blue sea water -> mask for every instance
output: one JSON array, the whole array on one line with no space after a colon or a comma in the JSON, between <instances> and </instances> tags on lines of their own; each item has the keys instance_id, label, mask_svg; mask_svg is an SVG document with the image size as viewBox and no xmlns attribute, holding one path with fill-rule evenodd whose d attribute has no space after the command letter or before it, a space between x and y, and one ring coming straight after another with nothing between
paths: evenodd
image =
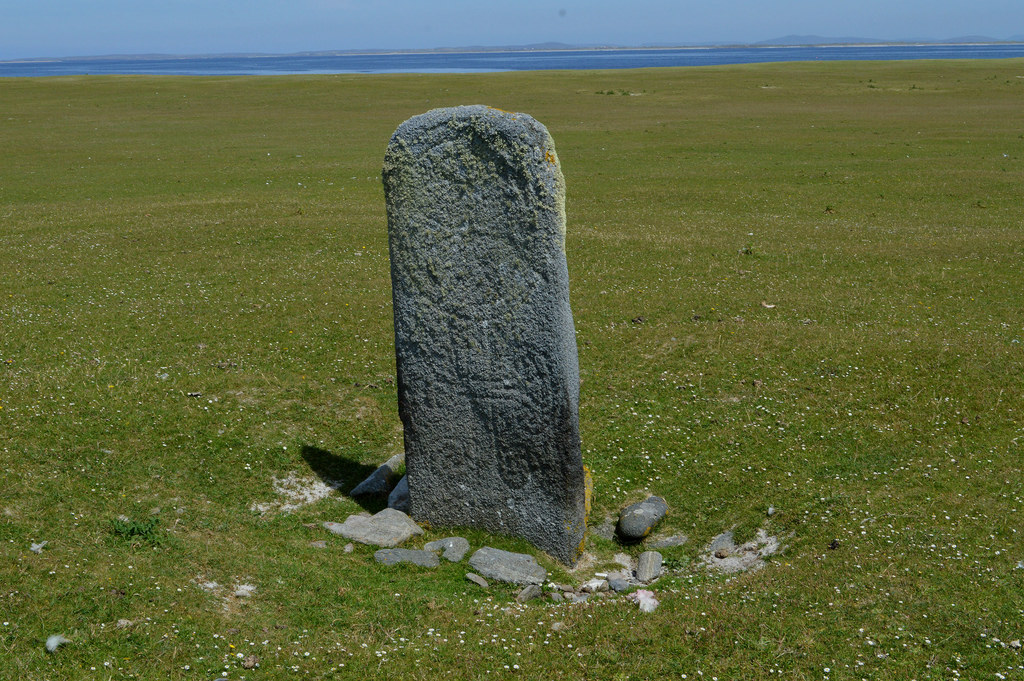
<instances>
[{"instance_id":1,"label":"blue sea water","mask_svg":"<svg viewBox=\"0 0 1024 681\"><path fill-rule=\"evenodd\" d=\"M1024 57L1024 44L998 44L860 45L752 47L701 47L697 48L459 52L345 54L339 55L220 56L149 58L88 58L8 61L0 62L0 77L35 77L42 76L135 74L158 75L248 75L392 73L466 73L563 69L574 70L691 66L798 61L953 59L996 59Z\"/></svg>"}]
</instances>

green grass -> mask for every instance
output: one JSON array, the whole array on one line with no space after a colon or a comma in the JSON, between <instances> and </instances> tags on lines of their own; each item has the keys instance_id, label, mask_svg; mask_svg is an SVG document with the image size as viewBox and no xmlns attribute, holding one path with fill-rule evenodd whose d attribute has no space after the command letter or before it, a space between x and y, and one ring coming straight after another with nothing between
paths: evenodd
<instances>
[{"instance_id":1,"label":"green grass","mask_svg":"<svg viewBox=\"0 0 1024 681\"><path fill-rule=\"evenodd\" d=\"M112 679L447 678L927 679L1024 677L1024 658L1007 643L1024 637L1024 484L1020 474L1024 427L1024 230L1024 61L789 64L635 71L421 76L227 78L89 77L0 80L0 679ZM569 228L567 249L581 365L581 431L596 492L592 524L649 493L664 495L672 509L661 531L689 534L690 543L664 551L673 572L655 586L663 605L649 616L621 600L581 606L516 605L511 587L482 592L463 580L466 564L428 570L379 567L369 546L342 553L343 542L317 527L362 509L340 494L288 513L252 511L251 504L275 501L274 478L342 478L349 487L401 446L396 404L385 214L379 171L388 138L400 121L430 108L470 102L529 112L552 131L567 180ZM785 551L759 571L725 579L700 567L702 546L725 529L749 538L760 527L785 538ZM529 551L519 540L468 533L472 544ZM598 537L588 544L598 567L622 548ZM581 582L594 568L571 574L541 556L556 580ZM47 655L44 640L56 632L73 642ZM239 654L260 656L259 668L245 671ZM231 596L242 582L257 587L249 599Z\"/></svg>"}]
</instances>

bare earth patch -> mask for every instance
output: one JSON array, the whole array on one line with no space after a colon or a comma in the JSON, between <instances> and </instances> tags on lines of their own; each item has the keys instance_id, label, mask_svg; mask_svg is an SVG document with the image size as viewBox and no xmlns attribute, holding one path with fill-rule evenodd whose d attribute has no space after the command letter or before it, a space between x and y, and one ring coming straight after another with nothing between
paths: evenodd
<instances>
[{"instance_id":1,"label":"bare earth patch","mask_svg":"<svg viewBox=\"0 0 1024 681\"><path fill-rule=\"evenodd\" d=\"M313 477L299 478L293 473L284 478L274 477L273 482L274 491L282 498L277 500L268 502L255 502L250 506L250 510L265 514L273 511L287 513L327 497L333 492L338 490L343 483L339 481L324 481Z\"/></svg>"},{"instance_id":2,"label":"bare earth patch","mask_svg":"<svg viewBox=\"0 0 1024 681\"><path fill-rule=\"evenodd\" d=\"M708 546L702 559L705 565L720 572L729 573L736 573L749 570L756 570L763 566L765 557L778 553L781 548L781 543L778 537L768 535L763 529L759 529L754 539L741 545L735 545L733 538L733 533L728 531L714 538Z\"/></svg>"}]
</instances>

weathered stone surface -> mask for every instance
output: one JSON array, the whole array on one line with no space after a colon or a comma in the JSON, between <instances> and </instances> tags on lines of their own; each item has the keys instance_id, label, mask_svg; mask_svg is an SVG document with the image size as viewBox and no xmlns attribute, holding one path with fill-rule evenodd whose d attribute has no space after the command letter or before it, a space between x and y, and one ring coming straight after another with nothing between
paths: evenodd
<instances>
[{"instance_id":1,"label":"weathered stone surface","mask_svg":"<svg viewBox=\"0 0 1024 681\"><path fill-rule=\"evenodd\" d=\"M636 574L639 582L647 583L661 576L663 557L658 551L646 551L639 556Z\"/></svg>"},{"instance_id":2,"label":"weathered stone surface","mask_svg":"<svg viewBox=\"0 0 1024 681\"><path fill-rule=\"evenodd\" d=\"M609 591L609 581L602 578L594 578L584 583L581 587L580 590L587 593L594 593Z\"/></svg>"},{"instance_id":3,"label":"weathered stone surface","mask_svg":"<svg viewBox=\"0 0 1024 681\"><path fill-rule=\"evenodd\" d=\"M578 416L578 360L569 297L565 244L564 182L550 135L533 117L480 106L434 110L406 121L394 133L385 156L383 177L387 207L394 308L399 413L403 423L412 517L436 527L469 526L522 537L567 564L573 564L583 548L586 481L580 451Z\"/></svg>"},{"instance_id":4,"label":"weathered stone surface","mask_svg":"<svg viewBox=\"0 0 1024 681\"><path fill-rule=\"evenodd\" d=\"M364 480L349 492L349 496L354 497L380 495L388 494L396 476L397 469L403 464L404 452L393 456L386 462L380 466Z\"/></svg>"},{"instance_id":5,"label":"weathered stone surface","mask_svg":"<svg viewBox=\"0 0 1024 681\"><path fill-rule=\"evenodd\" d=\"M521 584L542 584L547 576L546 570L536 562L533 556L505 551L489 547L483 547L475 552L469 559L469 564L484 576L499 581Z\"/></svg>"},{"instance_id":6,"label":"weathered stone surface","mask_svg":"<svg viewBox=\"0 0 1024 681\"><path fill-rule=\"evenodd\" d=\"M620 536L625 539L634 541L642 539L648 535L653 527L664 517L668 509L666 502L661 497L651 496L645 500L632 505L624 509L620 514L618 525L618 531Z\"/></svg>"},{"instance_id":7,"label":"weathered stone surface","mask_svg":"<svg viewBox=\"0 0 1024 681\"><path fill-rule=\"evenodd\" d=\"M409 512L409 495L408 480L407 476L403 476L391 492L388 498L388 507L407 513Z\"/></svg>"},{"instance_id":8,"label":"weathered stone surface","mask_svg":"<svg viewBox=\"0 0 1024 681\"><path fill-rule=\"evenodd\" d=\"M442 557L451 562L457 562L461 561L470 548L470 544L465 538L459 537L450 537L430 542L424 545L424 550L435 552L443 552Z\"/></svg>"},{"instance_id":9,"label":"weathered stone surface","mask_svg":"<svg viewBox=\"0 0 1024 681\"><path fill-rule=\"evenodd\" d=\"M437 555L431 551L423 550L415 550L396 548L380 549L374 553L374 559L379 563L390 566L402 563L412 563L424 567L430 568L439 566L439 560Z\"/></svg>"},{"instance_id":10,"label":"weathered stone surface","mask_svg":"<svg viewBox=\"0 0 1024 681\"><path fill-rule=\"evenodd\" d=\"M543 591L540 585L533 584L529 584L522 589L516 596L516 600L521 603L525 603L529 601L543 596Z\"/></svg>"},{"instance_id":11,"label":"weathered stone surface","mask_svg":"<svg viewBox=\"0 0 1024 681\"><path fill-rule=\"evenodd\" d=\"M486 579L474 573L466 573L465 578L470 581L485 589L489 588L489 584Z\"/></svg>"},{"instance_id":12,"label":"weathered stone surface","mask_svg":"<svg viewBox=\"0 0 1024 681\"><path fill-rule=\"evenodd\" d=\"M422 534L423 530L407 515L394 509L386 508L372 516L358 515L349 516L343 523L324 522L325 528L350 540L366 544L387 547L397 546L413 536Z\"/></svg>"}]
</instances>

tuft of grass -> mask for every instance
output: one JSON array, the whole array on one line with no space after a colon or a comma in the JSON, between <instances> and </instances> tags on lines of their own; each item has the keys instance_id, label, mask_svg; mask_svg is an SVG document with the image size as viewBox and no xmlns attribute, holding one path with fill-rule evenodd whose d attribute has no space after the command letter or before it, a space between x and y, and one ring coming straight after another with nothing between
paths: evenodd
<instances>
[{"instance_id":1,"label":"tuft of grass","mask_svg":"<svg viewBox=\"0 0 1024 681\"><path fill-rule=\"evenodd\" d=\"M114 534L123 539L131 541L140 540L158 547L164 543L164 537L158 528L159 520L155 517L151 517L144 520L135 520L124 518L116 518L111 520L111 529Z\"/></svg>"}]
</instances>

